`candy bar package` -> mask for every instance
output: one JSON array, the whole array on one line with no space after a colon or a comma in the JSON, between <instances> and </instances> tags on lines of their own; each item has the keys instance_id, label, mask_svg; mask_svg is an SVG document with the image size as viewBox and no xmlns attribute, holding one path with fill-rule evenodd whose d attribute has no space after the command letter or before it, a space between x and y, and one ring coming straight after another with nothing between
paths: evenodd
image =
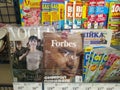
<instances>
[{"instance_id":1,"label":"candy bar package","mask_svg":"<svg viewBox=\"0 0 120 90\"><path fill-rule=\"evenodd\" d=\"M10 41L11 64L13 73L13 81L18 82L41 82L43 79L44 74L43 69L43 39L42 41L43 36L42 33L44 32L55 31L53 30L55 29L50 26L46 27L42 26L37 27L33 26L35 27L21 27L13 26L15 27L11 26L13 27L9 27L9 31Z\"/></svg>"},{"instance_id":2,"label":"candy bar package","mask_svg":"<svg viewBox=\"0 0 120 90\"><path fill-rule=\"evenodd\" d=\"M90 46L108 46L109 47L111 42L112 32L111 30L103 29L93 29L95 30L91 29L87 29L85 30L79 29L72 29L71 32L78 32L79 34L79 32L83 34L84 40L84 47L92 45Z\"/></svg>"},{"instance_id":3,"label":"candy bar package","mask_svg":"<svg viewBox=\"0 0 120 90\"><path fill-rule=\"evenodd\" d=\"M49 33L44 33L44 42L43 40L44 48L44 58L43 56L44 61L44 65L45 73L44 82L81 82L82 80L82 76L81 78L82 72L82 65L83 43L83 38L81 34L79 33L72 33L64 31L63 32Z\"/></svg>"},{"instance_id":4,"label":"candy bar package","mask_svg":"<svg viewBox=\"0 0 120 90\"><path fill-rule=\"evenodd\" d=\"M9 33L7 31L7 25L1 24L0 25L0 63L9 63L10 61L10 48L9 37Z\"/></svg>"}]
</instances>

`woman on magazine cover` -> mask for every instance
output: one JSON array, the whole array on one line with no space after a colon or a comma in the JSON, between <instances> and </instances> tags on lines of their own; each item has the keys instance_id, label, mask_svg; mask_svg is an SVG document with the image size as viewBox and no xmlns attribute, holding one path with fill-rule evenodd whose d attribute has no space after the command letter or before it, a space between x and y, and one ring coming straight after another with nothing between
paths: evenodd
<instances>
[{"instance_id":1,"label":"woman on magazine cover","mask_svg":"<svg viewBox=\"0 0 120 90\"><path fill-rule=\"evenodd\" d=\"M40 63L43 55L42 51L41 51L37 49L38 42L38 38L35 36L30 36L28 41L28 45L29 51L26 57L27 65L27 69L31 71L33 71L39 69Z\"/></svg>"}]
</instances>

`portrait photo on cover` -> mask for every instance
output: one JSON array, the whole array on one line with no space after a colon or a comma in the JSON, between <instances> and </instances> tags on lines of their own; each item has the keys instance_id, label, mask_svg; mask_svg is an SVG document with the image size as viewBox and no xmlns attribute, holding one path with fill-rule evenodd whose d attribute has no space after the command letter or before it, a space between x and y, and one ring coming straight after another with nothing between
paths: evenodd
<instances>
[{"instance_id":1,"label":"portrait photo on cover","mask_svg":"<svg viewBox=\"0 0 120 90\"><path fill-rule=\"evenodd\" d=\"M12 66L13 73L14 79L14 81L21 82L41 82L43 79L44 74L43 69L42 63L43 57L43 44L42 44L43 42L39 33L38 34L39 30L38 28L38 31L36 27L36 29L28 28L18 28L15 30L11 30L10 35L10 45ZM15 35L13 34L16 33Z\"/></svg>"},{"instance_id":2,"label":"portrait photo on cover","mask_svg":"<svg viewBox=\"0 0 120 90\"><path fill-rule=\"evenodd\" d=\"M74 34L68 33L61 33L63 32L51 33L47 32L43 34L44 38L43 42L44 46L44 56L43 58L45 73L44 81L47 82L77 82L76 77L78 78L78 77L80 78L82 74L82 62L83 46L82 35L78 33L72 33Z\"/></svg>"}]
</instances>

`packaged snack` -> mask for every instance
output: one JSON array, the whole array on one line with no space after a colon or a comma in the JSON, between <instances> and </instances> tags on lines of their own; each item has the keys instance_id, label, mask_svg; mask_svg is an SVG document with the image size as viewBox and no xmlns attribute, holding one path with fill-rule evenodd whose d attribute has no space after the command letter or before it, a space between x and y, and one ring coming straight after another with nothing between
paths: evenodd
<instances>
[{"instance_id":1,"label":"packaged snack","mask_svg":"<svg viewBox=\"0 0 120 90\"><path fill-rule=\"evenodd\" d=\"M21 21L22 26L36 26L40 25L40 19L41 5L41 0L19 0L20 6Z\"/></svg>"},{"instance_id":2,"label":"packaged snack","mask_svg":"<svg viewBox=\"0 0 120 90\"><path fill-rule=\"evenodd\" d=\"M73 2L68 0L65 0L65 14L64 25L64 29L71 29L73 25Z\"/></svg>"},{"instance_id":3,"label":"packaged snack","mask_svg":"<svg viewBox=\"0 0 120 90\"><path fill-rule=\"evenodd\" d=\"M82 39L82 35L77 33L67 33L63 32L51 33L46 33L48 32L44 33L44 64L45 74L45 78L44 82L76 82L75 78L77 75L77 79L79 77L81 77L81 73L82 69L80 68L82 64L82 55L81 57L83 49L82 43L83 45Z\"/></svg>"},{"instance_id":4,"label":"packaged snack","mask_svg":"<svg viewBox=\"0 0 120 90\"><path fill-rule=\"evenodd\" d=\"M8 28L10 29L8 30L10 38L10 51L12 68L13 76L13 81L20 82L39 82L43 81L44 74L43 67L43 46L42 33L46 31L51 31L50 28L50 27L39 26L38 28L37 26L31 27L12 27L14 26Z\"/></svg>"},{"instance_id":5,"label":"packaged snack","mask_svg":"<svg viewBox=\"0 0 120 90\"><path fill-rule=\"evenodd\" d=\"M57 30L61 30L64 29L64 0L51 0L50 13L51 17L50 21L52 26L53 25Z\"/></svg>"},{"instance_id":6,"label":"packaged snack","mask_svg":"<svg viewBox=\"0 0 120 90\"><path fill-rule=\"evenodd\" d=\"M42 2L42 6L41 19L41 24L44 25L50 25L50 0L43 0Z\"/></svg>"},{"instance_id":7,"label":"packaged snack","mask_svg":"<svg viewBox=\"0 0 120 90\"><path fill-rule=\"evenodd\" d=\"M106 7L105 0L97 0L96 3L96 8L95 15L95 19L94 28L103 29L103 28L107 28L107 21L108 11L108 7Z\"/></svg>"},{"instance_id":8,"label":"packaged snack","mask_svg":"<svg viewBox=\"0 0 120 90\"><path fill-rule=\"evenodd\" d=\"M74 1L73 4L73 29L80 28L82 27L82 2L78 1Z\"/></svg>"},{"instance_id":9,"label":"packaged snack","mask_svg":"<svg viewBox=\"0 0 120 90\"><path fill-rule=\"evenodd\" d=\"M87 28L89 29L94 28L95 15L96 5L96 0L89 0L88 15Z\"/></svg>"}]
</instances>

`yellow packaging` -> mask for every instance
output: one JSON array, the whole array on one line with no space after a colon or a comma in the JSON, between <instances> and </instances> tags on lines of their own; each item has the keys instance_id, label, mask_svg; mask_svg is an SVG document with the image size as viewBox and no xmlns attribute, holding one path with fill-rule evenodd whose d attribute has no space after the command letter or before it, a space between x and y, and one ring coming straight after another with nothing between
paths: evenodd
<instances>
[{"instance_id":1,"label":"yellow packaging","mask_svg":"<svg viewBox=\"0 0 120 90\"><path fill-rule=\"evenodd\" d=\"M45 1L47 2L43 1L42 3L42 7L41 18L41 24L44 25L50 25L50 2Z\"/></svg>"}]
</instances>

